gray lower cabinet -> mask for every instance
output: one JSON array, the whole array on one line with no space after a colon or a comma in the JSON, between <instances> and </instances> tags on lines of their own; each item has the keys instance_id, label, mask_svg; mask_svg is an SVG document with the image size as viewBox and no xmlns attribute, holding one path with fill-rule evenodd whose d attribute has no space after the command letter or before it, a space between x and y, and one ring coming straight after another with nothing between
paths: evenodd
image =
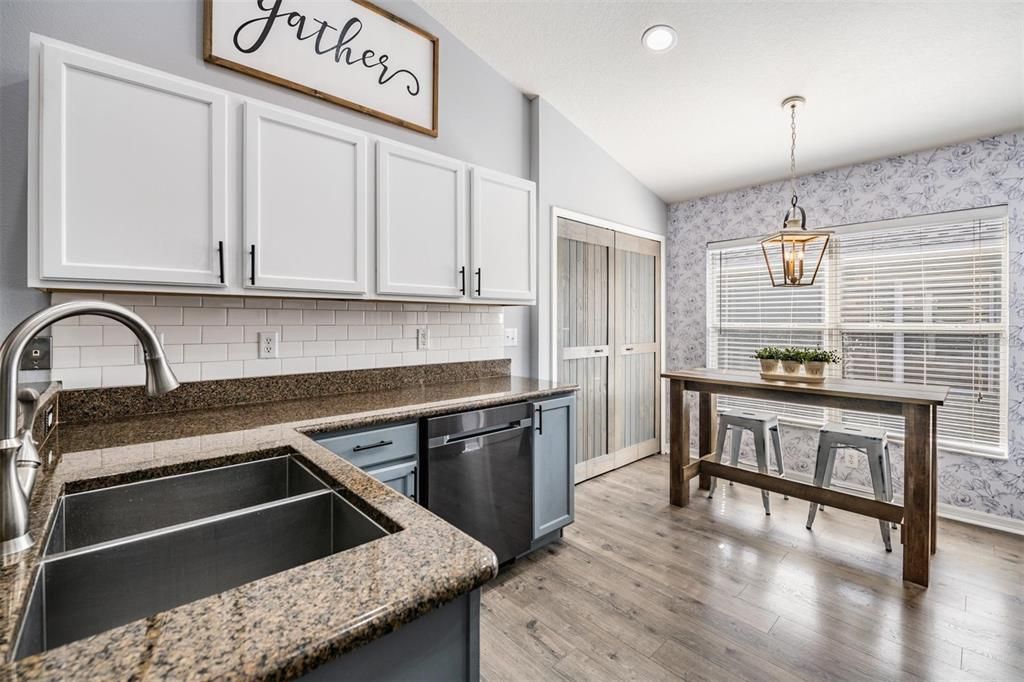
<instances>
[{"instance_id":1,"label":"gray lower cabinet","mask_svg":"<svg viewBox=\"0 0 1024 682\"><path fill-rule=\"evenodd\" d=\"M541 401L534 404L534 507L533 536L536 541L559 530L574 520L574 478L576 426L576 404L574 394Z\"/></svg>"},{"instance_id":2,"label":"gray lower cabinet","mask_svg":"<svg viewBox=\"0 0 1024 682\"><path fill-rule=\"evenodd\" d=\"M417 496L418 426L414 423L378 428L320 434L314 439L321 445L354 464L390 487L415 500Z\"/></svg>"}]
</instances>

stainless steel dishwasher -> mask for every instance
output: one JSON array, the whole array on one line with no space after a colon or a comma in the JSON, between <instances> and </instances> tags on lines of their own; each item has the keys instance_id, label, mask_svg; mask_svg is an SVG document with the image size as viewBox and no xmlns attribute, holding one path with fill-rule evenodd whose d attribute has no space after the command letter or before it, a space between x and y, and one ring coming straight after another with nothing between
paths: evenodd
<instances>
[{"instance_id":1,"label":"stainless steel dishwasher","mask_svg":"<svg viewBox=\"0 0 1024 682\"><path fill-rule=\"evenodd\" d=\"M533 485L532 456L532 403L518 403L481 410L427 419L425 432L426 455L421 462L421 503L433 512L489 547L496 553L499 563L503 563L528 551L532 541Z\"/></svg>"}]
</instances>

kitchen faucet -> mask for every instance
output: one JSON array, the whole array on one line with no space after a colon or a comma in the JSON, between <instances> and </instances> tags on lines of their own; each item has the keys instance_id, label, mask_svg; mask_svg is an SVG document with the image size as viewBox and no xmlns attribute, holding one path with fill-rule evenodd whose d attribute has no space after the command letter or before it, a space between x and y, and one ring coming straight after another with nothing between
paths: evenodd
<instances>
[{"instance_id":1,"label":"kitchen faucet","mask_svg":"<svg viewBox=\"0 0 1024 682\"><path fill-rule=\"evenodd\" d=\"M3 431L0 435L0 555L5 556L30 548L33 542L28 531L28 507L37 470L41 463L31 431L37 393L29 389L18 390L18 374L21 358L29 341L45 328L62 319L85 314L102 316L118 321L130 329L140 341L144 350L146 371L146 393L151 396L161 395L175 389L179 384L167 363L157 335L143 319L125 307L104 301L74 301L49 307L30 316L14 328L0 346L0 417ZM18 403L22 406L22 425L18 425Z\"/></svg>"}]
</instances>

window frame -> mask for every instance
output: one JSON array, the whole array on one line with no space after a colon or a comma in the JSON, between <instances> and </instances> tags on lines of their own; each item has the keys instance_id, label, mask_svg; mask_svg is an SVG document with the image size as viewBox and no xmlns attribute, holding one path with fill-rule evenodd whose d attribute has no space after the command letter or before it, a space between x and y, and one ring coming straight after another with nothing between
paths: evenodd
<instances>
[{"instance_id":1,"label":"window frame","mask_svg":"<svg viewBox=\"0 0 1024 682\"><path fill-rule=\"evenodd\" d=\"M909 217L848 224L822 228L836 232L838 248L830 248L825 256L827 260L826 278L819 283L827 288L821 324L800 324L785 327L786 331L802 330L820 332L827 348L842 347L844 333L873 332L936 334L973 332L999 335L999 366L1000 382L999 429L1001 442L996 446L939 438L937 445L940 452L969 455L998 460L1008 460L1009 402L1009 302L1010 294L1008 205L1001 204L987 207L926 214ZM843 236L873 231L885 231L975 221L1002 221L1004 238L1001 253L1001 322L972 325L931 323L881 324L841 324L839 313L839 256ZM718 341L722 331L730 329L717 323L718 302L717 289L712 276L714 255L722 251L756 245L762 237L745 238L707 242L705 254L705 333L706 365L713 368L718 366ZM796 426L816 428L823 424L810 419L780 414L780 421ZM842 410L835 408L824 408L824 421L842 422ZM780 325L758 325L732 328L738 331L776 330ZM890 442L903 445L904 432L888 432Z\"/></svg>"}]
</instances>

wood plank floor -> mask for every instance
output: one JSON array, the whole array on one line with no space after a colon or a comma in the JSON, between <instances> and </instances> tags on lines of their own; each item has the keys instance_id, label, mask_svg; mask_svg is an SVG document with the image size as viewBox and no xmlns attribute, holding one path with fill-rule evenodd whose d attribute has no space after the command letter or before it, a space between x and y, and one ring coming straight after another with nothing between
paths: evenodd
<instances>
[{"instance_id":1,"label":"wood plank floor","mask_svg":"<svg viewBox=\"0 0 1024 682\"><path fill-rule=\"evenodd\" d=\"M1024 538L940 519L939 550L932 564L932 586L926 590L902 584L898 532L894 532L892 555L883 550L876 521L835 510L819 511L813 533L804 529L808 502L772 495L773 516L764 516L758 490L720 484L714 500L696 491L689 509L668 506L668 458L659 454L576 487L576 522L566 530L564 539L506 569L483 590L481 625L481 670L484 680L773 680L1024 680Z\"/></svg>"}]
</instances>

